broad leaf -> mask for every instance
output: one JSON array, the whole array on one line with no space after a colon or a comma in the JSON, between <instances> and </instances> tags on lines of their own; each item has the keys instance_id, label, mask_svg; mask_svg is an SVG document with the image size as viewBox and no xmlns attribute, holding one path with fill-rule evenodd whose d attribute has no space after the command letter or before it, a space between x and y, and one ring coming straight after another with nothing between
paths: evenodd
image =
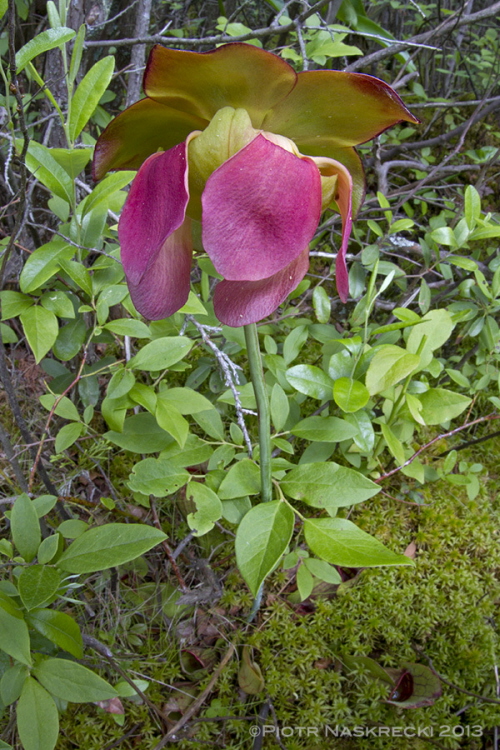
<instances>
[{"instance_id":1,"label":"broad leaf","mask_svg":"<svg viewBox=\"0 0 500 750\"><path fill-rule=\"evenodd\" d=\"M350 568L369 567L388 565L413 565L413 561L403 555L396 554L387 548L374 537L361 530L354 524L346 519L336 518L321 518L319 519L307 519L304 524L304 529L306 540L311 550L319 557L332 564Z\"/></svg>"},{"instance_id":2,"label":"broad leaf","mask_svg":"<svg viewBox=\"0 0 500 750\"><path fill-rule=\"evenodd\" d=\"M292 498L303 501L312 506L334 511L336 508L355 504L366 500L372 497L380 491L380 487L362 474L357 471L332 463L307 463L296 467L287 474L281 485L283 491Z\"/></svg>"},{"instance_id":3,"label":"broad leaf","mask_svg":"<svg viewBox=\"0 0 500 750\"><path fill-rule=\"evenodd\" d=\"M70 140L73 142L83 129L94 112L112 77L115 63L114 56L110 55L103 58L93 65L81 81L72 99L68 127Z\"/></svg>"},{"instance_id":4,"label":"broad leaf","mask_svg":"<svg viewBox=\"0 0 500 750\"><path fill-rule=\"evenodd\" d=\"M13 542L22 557L29 563L36 555L41 539L40 525L37 511L33 503L26 494L22 494L16 500L13 506L11 514L11 527Z\"/></svg>"},{"instance_id":5,"label":"broad leaf","mask_svg":"<svg viewBox=\"0 0 500 750\"><path fill-rule=\"evenodd\" d=\"M189 352L194 344L188 337L179 336L177 337L165 337L157 339L147 344L140 350L136 356L131 359L128 365L131 369L147 371L158 371L166 369L183 359Z\"/></svg>"},{"instance_id":6,"label":"broad leaf","mask_svg":"<svg viewBox=\"0 0 500 750\"><path fill-rule=\"evenodd\" d=\"M28 628L24 620L18 616L14 615L6 608L4 599L10 598L5 595L0 598L0 649L16 660L30 667L31 665L30 642Z\"/></svg>"},{"instance_id":7,"label":"broad leaf","mask_svg":"<svg viewBox=\"0 0 500 750\"><path fill-rule=\"evenodd\" d=\"M358 381L348 377L342 377L335 380L333 394L334 399L338 406L346 413L353 413L358 411L366 405L369 399L370 395L364 384Z\"/></svg>"},{"instance_id":8,"label":"broad leaf","mask_svg":"<svg viewBox=\"0 0 500 750\"><path fill-rule=\"evenodd\" d=\"M172 437L158 425L156 419L150 413L140 413L125 419L122 432L109 431L104 434L104 438L124 449L136 454L146 454L159 452L168 446L172 441Z\"/></svg>"},{"instance_id":9,"label":"broad leaf","mask_svg":"<svg viewBox=\"0 0 500 750\"><path fill-rule=\"evenodd\" d=\"M440 388L431 389L419 395L419 399L422 405L421 415L427 425L437 425L455 418L464 411L471 402L471 399L455 392Z\"/></svg>"},{"instance_id":10,"label":"broad leaf","mask_svg":"<svg viewBox=\"0 0 500 750\"><path fill-rule=\"evenodd\" d=\"M148 495L151 494L157 497L164 497L172 494L182 487L189 481L190 477L189 473L175 464L166 459L147 458L139 462L134 466L132 474L130 476L128 484L132 491Z\"/></svg>"},{"instance_id":11,"label":"broad leaf","mask_svg":"<svg viewBox=\"0 0 500 750\"><path fill-rule=\"evenodd\" d=\"M86 573L98 571L117 566L134 559L140 556L165 539L166 535L162 531L143 524L110 523L99 527L90 529L72 543L57 562L58 567L71 573Z\"/></svg>"},{"instance_id":12,"label":"broad leaf","mask_svg":"<svg viewBox=\"0 0 500 750\"><path fill-rule=\"evenodd\" d=\"M291 386L301 393L303 393L313 398L321 400L331 398L334 381L321 369L313 365L298 365L291 368L286 371L286 377Z\"/></svg>"},{"instance_id":13,"label":"broad leaf","mask_svg":"<svg viewBox=\"0 0 500 750\"><path fill-rule=\"evenodd\" d=\"M420 357L396 346L387 344L378 349L370 363L366 376L366 386L370 395L374 395L383 391L401 381L417 368L420 362Z\"/></svg>"},{"instance_id":14,"label":"broad leaf","mask_svg":"<svg viewBox=\"0 0 500 750\"><path fill-rule=\"evenodd\" d=\"M16 66L16 72L20 73L33 58L67 42L75 36L75 31L70 28L61 26L55 29L49 29L38 34L17 51L15 60Z\"/></svg>"},{"instance_id":15,"label":"broad leaf","mask_svg":"<svg viewBox=\"0 0 500 750\"><path fill-rule=\"evenodd\" d=\"M186 491L186 498L192 501L196 506L196 512L188 514L187 519L188 525L193 531L195 536L202 536L213 528L215 522L221 518L222 514L222 504L216 493L207 486L198 482L190 482Z\"/></svg>"},{"instance_id":16,"label":"broad leaf","mask_svg":"<svg viewBox=\"0 0 500 750\"><path fill-rule=\"evenodd\" d=\"M325 417L313 416L302 420L295 425L291 430L293 434L300 438L312 441L329 442L338 442L352 438L357 433L357 429L344 420L336 417Z\"/></svg>"},{"instance_id":17,"label":"broad leaf","mask_svg":"<svg viewBox=\"0 0 500 750\"><path fill-rule=\"evenodd\" d=\"M58 710L52 697L34 678L28 677L25 683L17 705L17 728L24 750L53 750L57 742L59 731L59 725Z\"/></svg>"},{"instance_id":18,"label":"broad leaf","mask_svg":"<svg viewBox=\"0 0 500 750\"><path fill-rule=\"evenodd\" d=\"M273 570L289 543L293 531L294 521L294 514L288 505L281 501L271 501L254 506L243 518L238 527L235 543L236 558L239 570L255 597L266 576Z\"/></svg>"},{"instance_id":19,"label":"broad leaf","mask_svg":"<svg viewBox=\"0 0 500 750\"><path fill-rule=\"evenodd\" d=\"M106 700L117 696L116 690L106 681L89 669L73 661L65 659L47 659L42 662L33 672L42 685L55 696L67 701L77 703L92 702Z\"/></svg>"},{"instance_id":20,"label":"broad leaf","mask_svg":"<svg viewBox=\"0 0 500 750\"><path fill-rule=\"evenodd\" d=\"M36 363L39 363L55 343L59 332L58 322L55 315L41 306L36 305L23 312L20 317L24 332L31 348L34 354Z\"/></svg>"},{"instance_id":21,"label":"broad leaf","mask_svg":"<svg viewBox=\"0 0 500 750\"><path fill-rule=\"evenodd\" d=\"M260 481L260 473L259 468L254 462L249 459L243 459L233 465L219 487L219 496L221 500L226 500L260 493L261 488Z\"/></svg>"},{"instance_id":22,"label":"broad leaf","mask_svg":"<svg viewBox=\"0 0 500 750\"><path fill-rule=\"evenodd\" d=\"M61 582L61 577L59 573L56 569L42 565L35 565L23 569L19 577L18 584L19 593L23 603L28 610L39 607L43 604L52 599L57 592Z\"/></svg>"},{"instance_id":23,"label":"broad leaf","mask_svg":"<svg viewBox=\"0 0 500 750\"><path fill-rule=\"evenodd\" d=\"M52 609L37 609L32 611L27 615L28 624L52 642L78 659L83 658L83 643L80 628L73 618L66 614Z\"/></svg>"}]
</instances>

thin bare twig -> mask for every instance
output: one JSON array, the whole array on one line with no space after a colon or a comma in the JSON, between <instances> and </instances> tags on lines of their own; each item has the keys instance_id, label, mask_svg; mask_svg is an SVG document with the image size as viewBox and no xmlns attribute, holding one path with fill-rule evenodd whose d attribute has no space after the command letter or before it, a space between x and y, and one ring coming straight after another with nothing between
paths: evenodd
<instances>
[{"instance_id":1,"label":"thin bare twig","mask_svg":"<svg viewBox=\"0 0 500 750\"><path fill-rule=\"evenodd\" d=\"M495 420L500 418L499 414L492 413L488 415L466 423L452 430L437 436L417 450L410 458L401 465L395 468L373 481L379 483L401 470L410 464L422 453L435 443L442 439L449 437L476 424L487 421Z\"/></svg>"}]
</instances>

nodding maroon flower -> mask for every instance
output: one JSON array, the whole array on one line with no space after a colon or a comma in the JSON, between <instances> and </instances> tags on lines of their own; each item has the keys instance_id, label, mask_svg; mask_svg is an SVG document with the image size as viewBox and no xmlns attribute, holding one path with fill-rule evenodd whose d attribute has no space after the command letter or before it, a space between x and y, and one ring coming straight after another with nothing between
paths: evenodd
<instances>
[{"instance_id":1,"label":"nodding maroon flower","mask_svg":"<svg viewBox=\"0 0 500 750\"><path fill-rule=\"evenodd\" d=\"M162 319L181 309L189 295L192 250L191 222L200 220L203 247L222 278L214 292L214 313L226 325L237 326L258 321L272 313L303 278L308 268L309 244L318 226L322 209L335 208L342 216L342 240L336 262L336 283L341 300L348 300L348 278L345 256L353 219L364 195L364 172L354 146L368 140L399 121L418 122L388 85L372 76L331 71L308 71L297 74L282 58L249 44L233 43L204 54L153 47L143 80L146 98L129 107L109 124L97 142L94 159L94 177L99 180L111 169L138 169L118 224L122 261L133 302L138 311L149 319Z\"/></svg>"}]
</instances>

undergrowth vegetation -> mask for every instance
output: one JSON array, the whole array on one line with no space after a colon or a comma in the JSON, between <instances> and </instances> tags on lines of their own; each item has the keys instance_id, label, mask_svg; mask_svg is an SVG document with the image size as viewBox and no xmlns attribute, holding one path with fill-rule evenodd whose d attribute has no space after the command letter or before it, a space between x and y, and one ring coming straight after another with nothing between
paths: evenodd
<instances>
[{"instance_id":1,"label":"undergrowth vegetation","mask_svg":"<svg viewBox=\"0 0 500 750\"><path fill-rule=\"evenodd\" d=\"M498 2L393 0L326 2L170 2L37 4L13 0L1 4L2 174L0 373L1 508L0 569L0 747L33 750L192 747L263 748L498 748L500 681L498 670L499 534L498 463L500 356L499 167L500 127ZM309 272L280 308L257 326L271 421L273 500L260 504L258 406L248 366L250 345L242 329L220 325L213 311L212 294L219 275L198 241L189 298L182 310L153 323L141 317L132 304L121 264L117 223L135 171L116 171L96 184L90 174L93 146L111 119L141 96L139 81L152 44L201 52L232 41L244 41L278 54L298 70L330 69L373 74L390 83L422 122L400 124L358 148L366 171L367 188L348 249L350 299L342 305L335 288L335 263L342 228L338 212L326 211L311 245Z\"/></svg>"}]
</instances>

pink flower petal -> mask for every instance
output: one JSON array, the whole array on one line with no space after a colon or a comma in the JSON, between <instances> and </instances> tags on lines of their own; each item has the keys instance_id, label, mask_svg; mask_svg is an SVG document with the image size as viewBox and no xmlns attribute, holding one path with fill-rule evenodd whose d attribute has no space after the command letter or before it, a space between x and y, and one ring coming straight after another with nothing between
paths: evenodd
<instances>
[{"instance_id":1,"label":"pink flower petal","mask_svg":"<svg viewBox=\"0 0 500 750\"><path fill-rule=\"evenodd\" d=\"M218 272L228 280L251 281L269 278L297 259L311 240L318 225L321 209L321 184L319 171L311 159L299 157L272 143L262 135L258 135L254 140L212 173L207 182L202 196L203 218L202 238L204 247Z\"/></svg>"},{"instance_id":2,"label":"pink flower petal","mask_svg":"<svg viewBox=\"0 0 500 750\"><path fill-rule=\"evenodd\" d=\"M325 157L313 157L315 163L323 176L337 175L337 179L335 199L337 206L342 218L342 242L336 258L336 286L342 302L346 303L349 293L349 284L346 257L347 248L351 232L353 218L352 214L353 180L348 170L339 162L333 159Z\"/></svg>"},{"instance_id":3,"label":"pink flower petal","mask_svg":"<svg viewBox=\"0 0 500 750\"><path fill-rule=\"evenodd\" d=\"M121 258L127 279L132 284L137 286L146 272L151 267L168 237L183 224L189 197L187 178L187 170L186 143L182 143L166 152L152 155L146 160L134 179L122 212L118 229L121 248Z\"/></svg>"},{"instance_id":4,"label":"pink flower petal","mask_svg":"<svg viewBox=\"0 0 500 750\"><path fill-rule=\"evenodd\" d=\"M143 316L151 320L158 320L168 317L180 309L187 301L190 289L190 275L192 250L191 229L191 221L188 219L167 238L156 255L155 260L149 266L137 284L128 281L129 291L135 307Z\"/></svg>"},{"instance_id":5,"label":"pink flower petal","mask_svg":"<svg viewBox=\"0 0 500 750\"><path fill-rule=\"evenodd\" d=\"M229 326L236 327L249 324L260 320L271 314L286 298L296 287L306 274L309 264L308 247L286 267L271 277L255 281L220 281L216 287L214 295L214 308L217 318L223 323Z\"/></svg>"}]
</instances>

